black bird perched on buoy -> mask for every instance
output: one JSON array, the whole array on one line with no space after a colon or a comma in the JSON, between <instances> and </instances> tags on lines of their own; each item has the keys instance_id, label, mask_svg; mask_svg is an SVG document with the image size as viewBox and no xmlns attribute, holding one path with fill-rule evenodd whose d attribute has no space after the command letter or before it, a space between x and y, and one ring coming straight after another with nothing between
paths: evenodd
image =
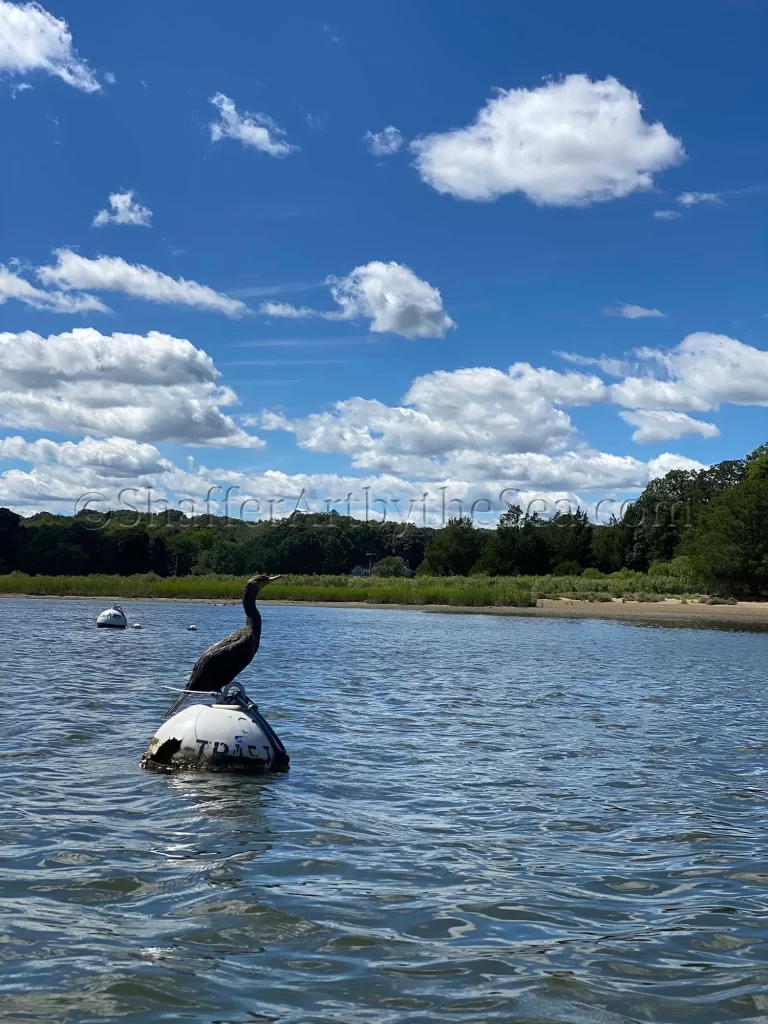
<instances>
[{"instance_id":1,"label":"black bird perched on buoy","mask_svg":"<svg viewBox=\"0 0 768 1024\"><path fill-rule=\"evenodd\" d=\"M268 583L280 577L261 574L248 579L244 591L242 601L246 616L246 623L241 628L209 647L200 657L193 668L185 691L181 693L165 715L169 717L178 711L191 692L220 691L231 682L249 665L259 648L262 622L255 600L262 588Z\"/></svg>"}]
</instances>

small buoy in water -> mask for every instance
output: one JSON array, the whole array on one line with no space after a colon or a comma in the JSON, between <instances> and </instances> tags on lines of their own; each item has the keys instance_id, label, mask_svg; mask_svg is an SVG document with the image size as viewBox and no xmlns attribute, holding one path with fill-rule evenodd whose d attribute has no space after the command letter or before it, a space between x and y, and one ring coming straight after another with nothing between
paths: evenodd
<instances>
[{"instance_id":1,"label":"small buoy in water","mask_svg":"<svg viewBox=\"0 0 768 1024\"><path fill-rule=\"evenodd\" d=\"M196 631L197 629L196 625L192 624L189 624L187 628L188 631Z\"/></svg>"},{"instance_id":2,"label":"small buoy in water","mask_svg":"<svg viewBox=\"0 0 768 1024\"><path fill-rule=\"evenodd\" d=\"M229 769L253 772L284 771L289 767L290 759L280 740L238 683L229 685L213 706L198 704L186 707L161 725L151 740L141 763L142 767L168 770L190 768L205 770Z\"/></svg>"},{"instance_id":3,"label":"small buoy in water","mask_svg":"<svg viewBox=\"0 0 768 1024\"><path fill-rule=\"evenodd\" d=\"M142 628L140 623L136 622L138 623L134 623L132 627L134 629L140 629Z\"/></svg>"},{"instance_id":4,"label":"small buoy in water","mask_svg":"<svg viewBox=\"0 0 768 1024\"><path fill-rule=\"evenodd\" d=\"M99 614L96 623L97 627L102 628L108 628L123 629L127 627L127 622L125 614L119 605L113 604L110 608L105 610Z\"/></svg>"}]
</instances>

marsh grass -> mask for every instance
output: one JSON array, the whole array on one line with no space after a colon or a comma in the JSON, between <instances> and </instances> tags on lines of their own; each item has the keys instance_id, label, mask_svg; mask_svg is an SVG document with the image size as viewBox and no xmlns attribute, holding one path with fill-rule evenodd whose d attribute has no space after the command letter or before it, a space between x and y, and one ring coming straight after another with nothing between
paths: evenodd
<instances>
[{"instance_id":1,"label":"marsh grass","mask_svg":"<svg viewBox=\"0 0 768 1024\"><path fill-rule=\"evenodd\" d=\"M288 575L266 588L259 597L262 601L351 602L383 604L463 606L474 607L533 607L540 598L605 602L612 598L649 601L660 601L664 595L693 595L704 590L699 581L687 577L651 576L626 570L615 574L583 577L565 576L493 577L482 575L467 577L440 577L416 576L412 578ZM244 578L217 575L162 578L153 574L129 576L99 575L73 577L63 576L28 575L16 572L0 576L0 594L101 597L128 599L160 598L235 601L240 600Z\"/></svg>"}]
</instances>

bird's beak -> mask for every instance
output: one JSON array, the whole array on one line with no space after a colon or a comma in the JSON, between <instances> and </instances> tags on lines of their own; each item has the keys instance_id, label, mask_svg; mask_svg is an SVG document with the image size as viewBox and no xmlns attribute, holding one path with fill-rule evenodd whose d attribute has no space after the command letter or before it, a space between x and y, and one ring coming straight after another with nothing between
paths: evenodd
<instances>
[{"instance_id":1,"label":"bird's beak","mask_svg":"<svg viewBox=\"0 0 768 1024\"><path fill-rule=\"evenodd\" d=\"M270 576L268 582L271 582L275 580L280 579L282 574L280 574L276 575Z\"/></svg>"}]
</instances>

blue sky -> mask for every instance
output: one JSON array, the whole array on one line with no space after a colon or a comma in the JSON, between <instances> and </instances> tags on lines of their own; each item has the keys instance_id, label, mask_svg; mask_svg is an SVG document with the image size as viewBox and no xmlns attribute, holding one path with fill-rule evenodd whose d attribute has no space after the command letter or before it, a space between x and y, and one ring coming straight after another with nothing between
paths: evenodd
<instances>
[{"instance_id":1,"label":"blue sky","mask_svg":"<svg viewBox=\"0 0 768 1024\"><path fill-rule=\"evenodd\" d=\"M461 3L334 3L228 4L135 1L127 18L108 5L62 0L42 8L0 0L0 100L11 159L4 160L0 368L0 501L28 514L42 507L69 513L80 492L97 489L111 504L122 486L150 487L173 502L220 482L262 499L304 489L311 502L366 484L384 497L446 487L463 501L515 486L525 495L574 496L591 506L600 496L629 496L660 471L740 456L766 439L765 211L768 192L761 37L766 7L758 0L644 5L642 12L612 3L485 4L472 13ZM196 283L212 292L170 287L166 279ZM110 222L122 194L126 223Z\"/></svg>"}]
</instances>

